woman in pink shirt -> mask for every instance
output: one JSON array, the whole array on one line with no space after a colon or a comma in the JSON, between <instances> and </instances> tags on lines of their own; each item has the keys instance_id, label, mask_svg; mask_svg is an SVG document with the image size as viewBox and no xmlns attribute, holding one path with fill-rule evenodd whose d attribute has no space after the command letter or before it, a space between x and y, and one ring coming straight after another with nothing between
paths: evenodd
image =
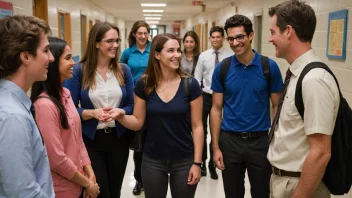
<instances>
[{"instance_id":1,"label":"woman in pink shirt","mask_svg":"<svg viewBox=\"0 0 352 198\"><path fill-rule=\"evenodd\" d=\"M43 137L48 153L49 161L55 190L56 198L77 198L81 196L83 187L86 194L93 198L98 196L99 192L99 188L88 156L87 151L82 139L81 121L68 89L64 88L62 85L65 80L72 77L72 69L74 64L70 48L65 41L58 38L49 37L49 48L56 60L48 65L47 81L33 83L32 89L31 99L34 104L35 110L35 116L38 127Z\"/></svg>"}]
</instances>

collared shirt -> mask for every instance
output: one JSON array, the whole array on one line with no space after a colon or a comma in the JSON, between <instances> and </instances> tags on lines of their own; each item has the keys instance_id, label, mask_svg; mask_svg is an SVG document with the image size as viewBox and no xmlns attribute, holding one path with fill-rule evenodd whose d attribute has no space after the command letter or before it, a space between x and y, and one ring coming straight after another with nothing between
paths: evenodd
<instances>
[{"instance_id":1,"label":"collared shirt","mask_svg":"<svg viewBox=\"0 0 352 198\"><path fill-rule=\"evenodd\" d=\"M231 63L223 85L220 81L220 66L217 66L214 71L211 88L214 92L223 93L223 101L224 111L221 126L221 130L229 132L252 132L265 131L269 129L271 124L270 115L269 94L268 83L263 72L261 61L261 55L254 50L254 56L250 63L247 66L238 61L237 57L233 55L231 60ZM278 66L274 60L269 59L270 75L271 79L270 84L270 92L275 93L281 91L283 88L282 76Z\"/></svg>"},{"instance_id":2,"label":"collared shirt","mask_svg":"<svg viewBox=\"0 0 352 198\"><path fill-rule=\"evenodd\" d=\"M189 74L192 74L193 67L194 61L194 57L192 57L192 60L188 60L185 54L186 53L182 53L181 62L181 66L182 70Z\"/></svg>"},{"instance_id":3,"label":"collared shirt","mask_svg":"<svg viewBox=\"0 0 352 198\"><path fill-rule=\"evenodd\" d=\"M110 107L119 107L122 97L122 91L120 87L119 83L116 78L112 71L110 71L106 74L107 76L107 81L105 82L102 76L97 72L96 71L95 80L96 85L95 89L90 89L89 92L89 97L91 100L93 104L95 109ZM102 129L108 127L115 127L115 121L113 120L109 122L103 122L99 121L99 123L97 127L97 129Z\"/></svg>"},{"instance_id":4,"label":"collared shirt","mask_svg":"<svg viewBox=\"0 0 352 198\"><path fill-rule=\"evenodd\" d=\"M272 165L280 169L288 171L301 172L305 160L310 150L310 146L307 137L309 135L318 133L328 135L332 135L335 124L337 114L339 105L339 94L337 86L334 79L330 73L323 69L317 68L310 71L304 78L302 84L302 95L305 108L304 115L304 122L301 118L295 105L295 95L296 85L300 75L304 67L311 62L320 61L312 48L295 60L289 68L293 74L292 75L289 83L279 119L278 125L276 129L268 151L268 159Z\"/></svg>"},{"instance_id":5,"label":"collared shirt","mask_svg":"<svg viewBox=\"0 0 352 198\"><path fill-rule=\"evenodd\" d=\"M48 98L39 98L34 104L36 112L36 121L44 139L48 152L51 171L53 179L55 192L57 197L74 198L79 197L82 191L82 187L74 182L70 181L77 171L79 171L84 174L83 167L91 163L85 146L82 139L82 134L81 121L68 89L63 88L61 100L66 112L69 128L65 129L62 127L60 119L60 113L56 105ZM48 97L46 93L42 93L41 96Z\"/></svg>"},{"instance_id":6,"label":"collared shirt","mask_svg":"<svg viewBox=\"0 0 352 198\"><path fill-rule=\"evenodd\" d=\"M200 54L196 67L194 76L200 84L203 82L203 92L207 93L212 94L211 85L212 76L215 68L215 56L216 58L215 50L212 48ZM231 50L223 48L222 46L218 51L218 56L219 62L228 57L233 55L235 53Z\"/></svg>"},{"instance_id":7,"label":"collared shirt","mask_svg":"<svg viewBox=\"0 0 352 198\"><path fill-rule=\"evenodd\" d=\"M0 197L33 197L40 198L55 197L52 180L46 148L43 144L42 139L35 122L30 112L31 102L27 95L22 89L12 82L4 79L0 79L0 167Z\"/></svg>"},{"instance_id":8,"label":"collared shirt","mask_svg":"<svg viewBox=\"0 0 352 198\"><path fill-rule=\"evenodd\" d=\"M120 62L127 64L130 67L133 79L134 85L136 82L144 72L146 70L148 63L151 42L149 40L145 49L142 53L139 51L136 45L137 44L132 45L131 47L124 50L120 60Z\"/></svg>"}]
</instances>

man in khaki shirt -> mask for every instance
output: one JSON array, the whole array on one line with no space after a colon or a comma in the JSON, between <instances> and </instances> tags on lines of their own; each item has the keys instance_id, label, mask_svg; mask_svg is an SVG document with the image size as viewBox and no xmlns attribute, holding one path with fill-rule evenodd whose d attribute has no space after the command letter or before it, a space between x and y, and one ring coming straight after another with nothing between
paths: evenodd
<instances>
[{"instance_id":1,"label":"man in khaki shirt","mask_svg":"<svg viewBox=\"0 0 352 198\"><path fill-rule=\"evenodd\" d=\"M304 78L302 84L302 90L303 100L305 107L304 122L300 116L295 105L295 93L297 81L304 67L308 64L315 61L320 61L311 47L311 43L316 25L316 17L313 9L308 5L302 2L295 0L290 0L269 9L269 14L271 17L271 35L269 40L275 47L277 57L286 59L289 64L290 75L289 82L282 106L281 113L278 109L279 117L277 124L273 123L273 137L269 147L268 158L273 168L273 173L271 177L270 188L272 198L306 198L310 197L319 198L323 198L330 197L330 192L322 181L323 176L331 155L331 137L335 124L339 103L339 94L337 86L332 75L323 69L317 68L310 71Z\"/></svg>"}]
</instances>

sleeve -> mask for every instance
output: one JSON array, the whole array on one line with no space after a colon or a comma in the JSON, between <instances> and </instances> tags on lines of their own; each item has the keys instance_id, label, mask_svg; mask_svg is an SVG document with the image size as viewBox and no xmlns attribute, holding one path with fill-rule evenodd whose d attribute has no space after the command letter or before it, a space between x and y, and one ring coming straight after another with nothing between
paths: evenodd
<instances>
[{"instance_id":1,"label":"sleeve","mask_svg":"<svg viewBox=\"0 0 352 198\"><path fill-rule=\"evenodd\" d=\"M307 135L316 133L320 133L328 135L332 135L334 129L336 118L337 113L339 105L339 94L337 86L335 81L331 74L326 71L322 69L314 69L305 76L302 83L302 92L303 100L305 108L304 117L304 128Z\"/></svg>"},{"instance_id":2,"label":"sleeve","mask_svg":"<svg viewBox=\"0 0 352 198\"><path fill-rule=\"evenodd\" d=\"M137 81L135 86L134 93L140 98L144 100L146 100L146 97L144 92L145 86L143 77L140 77Z\"/></svg>"},{"instance_id":3,"label":"sleeve","mask_svg":"<svg viewBox=\"0 0 352 198\"><path fill-rule=\"evenodd\" d=\"M83 165L82 163L82 165L83 167L89 164L91 164L91 163L87 150L83 141L82 136L80 139L80 149L82 160Z\"/></svg>"},{"instance_id":4,"label":"sleeve","mask_svg":"<svg viewBox=\"0 0 352 198\"><path fill-rule=\"evenodd\" d=\"M79 102L81 99L81 93L80 95L81 89L81 63L77 63L74 67L73 69L73 73L72 78L69 79L64 82L64 87L66 87L71 93L72 99L74 103L81 118L82 120L82 113L84 109L85 108L82 108L78 107Z\"/></svg>"},{"instance_id":5,"label":"sleeve","mask_svg":"<svg viewBox=\"0 0 352 198\"><path fill-rule=\"evenodd\" d=\"M202 94L202 91L198 82L195 78L192 78L192 80L190 86L190 101L192 101L197 98Z\"/></svg>"},{"instance_id":6,"label":"sleeve","mask_svg":"<svg viewBox=\"0 0 352 198\"><path fill-rule=\"evenodd\" d=\"M34 171L34 166L32 157L33 153L32 140L32 126L27 118L19 115L10 115L6 117L0 118L0 122L1 126L0 131L0 166L1 188L3 188L6 197L36 197L45 198L49 196L44 193L40 186L36 181L36 177Z\"/></svg>"},{"instance_id":7,"label":"sleeve","mask_svg":"<svg viewBox=\"0 0 352 198\"><path fill-rule=\"evenodd\" d=\"M270 84L270 91L271 93L275 93L281 91L283 88L283 81L281 73L279 68L277 64L274 60L269 59L271 81Z\"/></svg>"},{"instance_id":8,"label":"sleeve","mask_svg":"<svg viewBox=\"0 0 352 198\"><path fill-rule=\"evenodd\" d=\"M198 82L200 86L203 78L203 55L205 54L200 54L198 59L197 62L195 69L194 76L197 81L198 81Z\"/></svg>"},{"instance_id":9,"label":"sleeve","mask_svg":"<svg viewBox=\"0 0 352 198\"><path fill-rule=\"evenodd\" d=\"M51 170L68 179L71 179L78 170L77 166L74 163L66 154L61 135L60 124L60 117L58 109L52 102L48 99L43 98L36 101L34 104L36 111L36 121L39 128L43 137L47 149L50 166Z\"/></svg>"},{"instance_id":10,"label":"sleeve","mask_svg":"<svg viewBox=\"0 0 352 198\"><path fill-rule=\"evenodd\" d=\"M221 61L215 68L212 76L211 89L212 90L215 92L222 93L224 92L224 88L220 81L220 75Z\"/></svg>"},{"instance_id":11,"label":"sleeve","mask_svg":"<svg viewBox=\"0 0 352 198\"><path fill-rule=\"evenodd\" d=\"M129 48L128 48L124 50L120 59L120 62L123 63L127 64L128 60L128 52Z\"/></svg>"},{"instance_id":12,"label":"sleeve","mask_svg":"<svg viewBox=\"0 0 352 198\"><path fill-rule=\"evenodd\" d=\"M131 72L129 67L126 65L124 65L125 80L126 94L127 92L126 102L125 100L124 105L122 108L125 112L127 115L131 115L133 113L134 99L133 93L134 85Z\"/></svg>"}]
</instances>

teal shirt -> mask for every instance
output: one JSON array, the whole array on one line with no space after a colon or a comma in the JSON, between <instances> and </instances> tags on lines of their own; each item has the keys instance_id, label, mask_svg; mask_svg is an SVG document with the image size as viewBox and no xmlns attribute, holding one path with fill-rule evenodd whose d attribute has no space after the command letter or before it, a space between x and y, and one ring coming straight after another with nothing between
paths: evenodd
<instances>
[{"instance_id":1,"label":"teal shirt","mask_svg":"<svg viewBox=\"0 0 352 198\"><path fill-rule=\"evenodd\" d=\"M130 67L133 79L134 85L136 82L144 72L146 69L148 64L148 60L150 51L150 41L148 41L147 46L144 52L143 53L138 50L136 46L136 44L132 45L131 47L124 50L121 57L120 62L127 64Z\"/></svg>"}]
</instances>

